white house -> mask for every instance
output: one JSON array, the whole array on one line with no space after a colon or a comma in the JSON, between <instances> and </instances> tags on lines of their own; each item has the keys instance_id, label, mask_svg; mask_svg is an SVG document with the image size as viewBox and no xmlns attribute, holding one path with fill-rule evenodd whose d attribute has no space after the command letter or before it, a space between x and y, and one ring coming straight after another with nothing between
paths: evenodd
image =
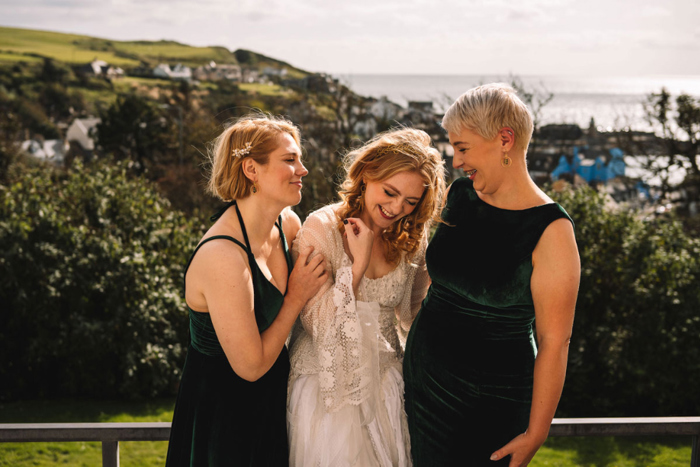
<instances>
[{"instance_id":1,"label":"white house","mask_svg":"<svg viewBox=\"0 0 700 467\"><path fill-rule=\"evenodd\" d=\"M171 74L172 72L169 65L165 64L160 64L154 68L153 72L153 76L156 77L171 79Z\"/></svg>"},{"instance_id":2,"label":"white house","mask_svg":"<svg viewBox=\"0 0 700 467\"><path fill-rule=\"evenodd\" d=\"M93 74L96 76L106 76L109 78L116 78L123 77L125 73L122 68L111 66L106 61L96 59L90 63L82 67L83 71Z\"/></svg>"},{"instance_id":3,"label":"white house","mask_svg":"<svg viewBox=\"0 0 700 467\"><path fill-rule=\"evenodd\" d=\"M188 67L181 64L177 64L176 66L171 69L171 73L170 78L176 80L183 80L190 81L192 78L192 70Z\"/></svg>"},{"instance_id":4,"label":"white house","mask_svg":"<svg viewBox=\"0 0 700 467\"><path fill-rule=\"evenodd\" d=\"M102 121L98 118L94 117L89 117L87 118L76 118L68 128L66 135L66 140L69 142L76 142L85 150L90 151L94 150L95 146L94 139L92 138L95 127Z\"/></svg>"},{"instance_id":5,"label":"white house","mask_svg":"<svg viewBox=\"0 0 700 467\"><path fill-rule=\"evenodd\" d=\"M241 67L239 65L229 64L220 64L218 65L213 61L206 65L196 68L193 73L194 78L201 81L210 81L227 80L236 82L241 81L242 77Z\"/></svg>"},{"instance_id":6,"label":"white house","mask_svg":"<svg viewBox=\"0 0 700 467\"><path fill-rule=\"evenodd\" d=\"M56 165L61 165L69 148L68 143L61 140L46 140L42 141L34 140L27 140L22 143L21 147L24 152L38 159L50 162Z\"/></svg>"}]
</instances>

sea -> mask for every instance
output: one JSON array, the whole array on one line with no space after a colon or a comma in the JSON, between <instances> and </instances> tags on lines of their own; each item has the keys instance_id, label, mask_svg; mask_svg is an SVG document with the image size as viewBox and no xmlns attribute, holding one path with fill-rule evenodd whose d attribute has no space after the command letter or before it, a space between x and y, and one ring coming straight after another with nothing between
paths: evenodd
<instances>
[{"instance_id":1,"label":"sea","mask_svg":"<svg viewBox=\"0 0 700 467\"><path fill-rule=\"evenodd\" d=\"M700 76L650 76L608 77L556 76L436 75L349 74L336 76L342 83L347 85L357 94L379 98L386 96L389 100L405 107L409 101L432 101L436 112L444 111L461 93L477 85L493 82L510 82L517 77L526 91L542 96L552 93L553 97L539 112L540 125L551 123L573 123L585 128L589 127L592 119L596 127L607 131L626 128L642 131L650 131L654 129L646 119L644 104L651 93L658 93L664 87L674 96L684 93L700 98Z\"/></svg>"}]
</instances>

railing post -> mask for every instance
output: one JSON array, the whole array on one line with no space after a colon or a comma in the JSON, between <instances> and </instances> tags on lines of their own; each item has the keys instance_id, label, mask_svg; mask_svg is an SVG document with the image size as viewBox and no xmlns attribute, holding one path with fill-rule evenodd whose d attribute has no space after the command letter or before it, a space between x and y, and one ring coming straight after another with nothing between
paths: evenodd
<instances>
[{"instance_id":1,"label":"railing post","mask_svg":"<svg viewBox=\"0 0 700 467\"><path fill-rule=\"evenodd\" d=\"M119 458L119 441L102 441L102 463L103 467L119 467L120 463Z\"/></svg>"},{"instance_id":2,"label":"railing post","mask_svg":"<svg viewBox=\"0 0 700 467\"><path fill-rule=\"evenodd\" d=\"M692 438L692 444L691 463L691 467L700 467L700 435L695 434Z\"/></svg>"}]
</instances>

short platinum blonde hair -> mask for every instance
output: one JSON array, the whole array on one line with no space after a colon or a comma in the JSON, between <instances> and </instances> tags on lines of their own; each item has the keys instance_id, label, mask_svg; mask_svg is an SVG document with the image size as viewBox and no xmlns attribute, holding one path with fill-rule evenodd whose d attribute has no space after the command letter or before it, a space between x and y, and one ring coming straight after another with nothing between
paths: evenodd
<instances>
[{"instance_id":1,"label":"short platinum blonde hair","mask_svg":"<svg viewBox=\"0 0 700 467\"><path fill-rule=\"evenodd\" d=\"M301 149L301 139L299 129L291 122L284 118L260 112L247 115L239 119L225 129L219 137L214 140L209 151L211 171L207 187L208 191L219 199L226 201L245 198L250 195L253 183L244 174L242 164L244 160L250 158L263 166L269 162L269 155L281 145L280 135L289 134Z\"/></svg>"},{"instance_id":2,"label":"short platinum blonde hair","mask_svg":"<svg viewBox=\"0 0 700 467\"><path fill-rule=\"evenodd\" d=\"M464 93L452 104L443 117L442 125L448 132L457 134L466 129L473 131L487 140L494 140L502 128L509 127L513 130L515 139L515 147L526 152L534 129L532 114L511 86L503 83L492 83L473 88Z\"/></svg>"}]
</instances>

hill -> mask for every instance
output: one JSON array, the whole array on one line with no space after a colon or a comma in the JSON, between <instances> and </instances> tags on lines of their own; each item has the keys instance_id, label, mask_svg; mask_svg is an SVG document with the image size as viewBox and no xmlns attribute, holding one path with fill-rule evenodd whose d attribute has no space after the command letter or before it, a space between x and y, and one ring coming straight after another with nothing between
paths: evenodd
<instances>
[{"instance_id":1,"label":"hill","mask_svg":"<svg viewBox=\"0 0 700 467\"><path fill-rule=\"evenodd\" d=\"M310 74L285 62L251 51L240 49L233 52L222 46L196 47L169 40L153 41L118 41L87 36L46 31L5 27L0 27L0 64L21 61L38 61L44 58L49 58L70 64L82 64L97 59L125 68L144 66L151 67L163 62L172 64L181 63L188 66L195 67L214 61L221 64L240 64L261 70L267 67L278 68L286 68L290 77L300 78Z\"/></svg>"}]
</instances>

